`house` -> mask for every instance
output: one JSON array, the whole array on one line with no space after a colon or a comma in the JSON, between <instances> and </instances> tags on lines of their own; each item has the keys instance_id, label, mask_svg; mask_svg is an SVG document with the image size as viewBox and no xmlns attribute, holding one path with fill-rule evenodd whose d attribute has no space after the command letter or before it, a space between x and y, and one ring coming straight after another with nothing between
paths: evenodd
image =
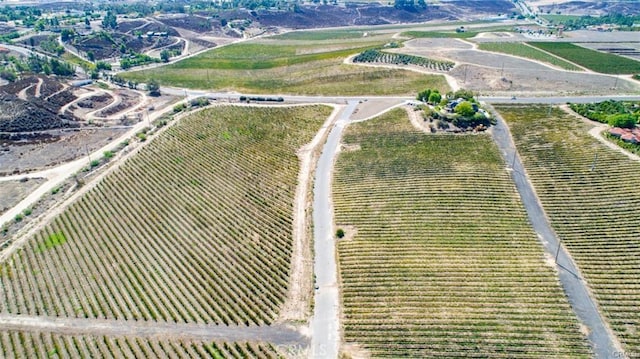
<instances>
[{"instance_id":1,"label":"house","mask_svg":"<svg viewBox=\"0 0 640 359\"><path fill-rule=\"evenodd\" d=\"M629 129L614 127L609 130L609 133L614 137L619 138L624 141L635 144L640 144L640 129L638 128Z\"/></svg>"}]
</instances>

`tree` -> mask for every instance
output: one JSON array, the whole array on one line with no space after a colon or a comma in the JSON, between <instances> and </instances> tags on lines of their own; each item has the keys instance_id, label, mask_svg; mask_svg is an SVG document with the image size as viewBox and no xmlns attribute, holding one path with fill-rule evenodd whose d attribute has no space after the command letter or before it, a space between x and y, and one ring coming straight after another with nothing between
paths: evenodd
<instances>
[{"instance_id":1,"label":"tree","mask_svg":"<svg viewBox=\"0 0 640 359\"><path fill-rule=\"evenodd\" d=\"M90 27L90 21L88 17L86 17L84 21L86 27Z\"/></svg>"},{"instance_id":2,"label":"tree","mask_svg":"<svg viewBox=\"0 0 640 359\"><path fill-rule=\"evenodd\" d=\"M463 101L454 108L454 112L464 117L469 117L473 116L475 112L472 105L469 101Z\"/></svg>"},{"instance_id":3,"label":"tree","mask_svg":"<svg viewBox=\"0 0 640 359\"><path fill-rule=\"evenodd\" d=\"M155 79L151 79L148 83L147 81L147 91L148 89L150 95L155 96L159 96L160 94L160 88L159 84Z\"/></svg>"},{"instance_id":4,"label":"tree","mask_svg":"<svg viewBox=\"0 0 640 359\"><path fill-rule=\"evenodd\" d=\"M165 49L160 52L160 57L163 62L168 62L170 58L170 53L169 51Z\"/></svg>"},{"instance_id":5,"label":"tree","mask_svg":"<svg viewBox=\"0 0 640 359\"><path fill-rule=\"evenodd\" d=\"M470 90L461 89L453 93L452 98L462 98L466 100L470 101L473 99L474 95L472 91Z\"/></svg>"},{"instance_id":6,"label":"tree","mask_svg":"<svg viewBox=\"0 0 640 359\"><path fill-rule=\"evenodd\" d=\"M75 37L75 31L72 29L63 29L61 32L61 40L64 42L66 42L70 40Z\"/></svg>"},{"instance_id":7,"label":"tree","mask_svg":"<svg viewBox=\"0 0 640 359\"><path fill-rule=\"evenodd\" d=\"M102 24L103 29L104 28L108 28L115 29L117 26L117 20L115 15L110 11L109 10L103 19Z\"/></svg>"},{"instance_id":8,"label":"tree","mask_svg":"<svg viewBox=\"0 0 640 359\"><path fill-rule=\"evenodd\" d=\"M607 121L609 125L613 127L628 128L634 128L637 123L637 119L631 114L614 114L616 115L611 115L607 117Z\"/></svg>"},{"instance_id":9,"label":"tree","mask_svg":"<svg viewBox=\"0 0 640 359\"><path fill-rule=\"evenodd\" d=\"M111 64L108 63L104 61L98 61L96 64L96 69L99 70L110 70L112 69Z\"/></svg>"},{"instance_id":10,"label":"tree","mask_svg":"<svg viewBox=\"0 0 640 359\"><path fill-rule=\"evenodd\" d=\"M88 60L92 62L95 61L95 55L93 51L89 51L88 50L87 55Z\"/></svg>"},{"instance_id":11,"label":"tree","mask_svg":"<svg viewBox=\"0 0 640 359\"><path fill-rule=\"evenodd\" d=\"M429 99L430 94L431 96L431 89L426 89L418 93L417 98L417 100L424 102L427 102Z\"/></svg>"},{"instance_id":12,"label":"tree","mask_svg":"<svg viewBox=\"0 0 640 359\"><path fill-rule=\"evenodd\" d=\"M428 98L428 103L436 105L435 104L441 103L440 102L442 98L442 97L438 91L435 91L431 93Z\"/></svg>"}]
</instances>

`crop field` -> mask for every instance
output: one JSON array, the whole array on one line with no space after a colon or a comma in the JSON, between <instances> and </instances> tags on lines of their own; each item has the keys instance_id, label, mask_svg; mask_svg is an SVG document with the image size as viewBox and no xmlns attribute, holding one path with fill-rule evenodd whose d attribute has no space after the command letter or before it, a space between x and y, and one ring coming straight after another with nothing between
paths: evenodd
<instances>
[{"instance_id":1,"label":"crop field","mask_svg":"<svg viewBox=\"0 0 640 359\"><path fill-rule=\"evenodd\" d=\"M69 317L249 325L269 324L277 316L287 291L291 256L293 203L299 168L296 151L311 140L332 110L325 106L262 108L221 106L195 113L168 129L61 213L0 266L0 311L4 313Z\"/></svg>"},{"instance_id":2,"label":"crop field","mask_svg":"<svg viewBox=\"0 0 640 359\"><path fill-rule=\"evenodd\" d=\"M43 332L35 333L15 331L0 331L0 358L49 358L54 357L69 358L154 358L166 357L177 358L277 358L281 356L272 345L264 343L250 343L246 342L234 343L175 341L129 337L87 336L76 336L56 334Z\"/></svg>"},{"instance_id":3,"label":"crop field","mask_svg":"<svg viewBox=\"0 0 640 359\"><path fill-rule=\"evenodd\" d=\"M434 71L440 71L445 72L451 70L455 65L455 63L448 61L441 61L419 56L385 52L373 49L369 49L353 58L354 62L391 64L400 65L413 65Z\"/></svg>"},{"instance_id":4,"label":"crop field","mask_svg":"<svg viewBox=\"0 0 640 359\"><path fill-rule=\"evenodd\" d=\"M232 90L253 93L279 93L321 95L410 95L415 89L428 87L449 90L446 81L441 75L427 75L405 70L396 70L348 65L343 64L343 60L350 55L358 53L370 47L383 45L385 41L371 42L357 42L344 44L327 44L323 42L313 45L304 42L300 45L279 45L272 43L244 43L227 46L160 68L126 73L122 77L143 82L153 78L165 85L203 89Z\"/></svg>"},{"instance_id":5,"label":"crop field","mask_svg":"<svg viewBox=\"0 0 640 359\"><path fill-rule=\"evenodd\" d=\"M529 44L536 47L594 71L607 74L632 74L640 72L640 61L636 61L631 59L616 55L585 48L571 43L557 42L530 42Z\"/></svg>"},{"instance_id":6,"label":"crop field","mask_svg":"<svg viewBox=\"0 0 640 359\"><path fill-rule=\"evenodd\" d=\"M461 38L465 39L474 37L479 33L474 31L461 32L449 31L451 32L441 31L417 31L407 31L402 33L402 36L413 38Z\"/></svg>"},{"instance_id":7,"label":"crop field","mask_svg":"<svg viewBox=\"0 0 640 359\"><path fill-rule=\"evenodd\" d=\"M338 249L344 319L344 332L346 344L355 343L374 357L415 357L572 358L589 357L589 350L553 270L546 264L543 249L528 223L525 211L496 146L488 135L434 135L417 132L408 122L406 111L396 110L373 120L352 125L346 129L344 140L345 146L336 163L333 198L336 212L336 227L345 229L346 237L338 242Z\"/></svg>"},{"instance_id":8,"label":"crop field","mask_svg":"<svg viewBox=\"0 0 640 359\"><path fill-rule=\"evenodd\" d=\"M637 176L640 171L640 163L631 160L626 156L603 145L587 133L591 126L557 109L548 116L548 107L524 106L504 106L496 108L509 124L514 140L538 195L555 231L569 250L593 292L601 309L628 353L640 353L640 284L640 228L636 222L640 213L640 194L637 190Z\"/></svg>"},{"instance_id":9,"label":"crop field","mask_svg":"<svg viewBox=\"0 0 640 359\"><path fill-rule=\"evenodd\" d=\"M485 42L478 45L480 50L496 52L518 56L543 62L568 70L577 71L581 71L582 69L560 58L548 54L535 48L522 43L502 42Z\"/></svg>"},{"instance_id":10,"label":"crop field","mask_svg":"<svg viewBox=\"0 0 640 359\"><path fill-rule=\"evenodd\" d=\"M347 30L323 30L321 31L296 31L270 37L270 39L287 40L317 41L328 40L337 40L361 38L368 35L369 31Z\"/></svg>"}]
</instances>

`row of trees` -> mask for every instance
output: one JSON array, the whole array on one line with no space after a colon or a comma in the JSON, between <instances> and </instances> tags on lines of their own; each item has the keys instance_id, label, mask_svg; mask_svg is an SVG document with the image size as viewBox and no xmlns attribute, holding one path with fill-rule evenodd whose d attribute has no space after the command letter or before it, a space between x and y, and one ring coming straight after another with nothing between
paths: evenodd
<instances>
[{"instance_id":1,"label":"row of trees","mask_svg":"<svg viewBox=\"0 0 640 359\"><path fill-rule=\"evenodd\" d=\"M592 120L608 124L613 127L630 128L635 127L640 119L640 103L627 101L622 101L609 100L598 103L578 104L570 104L570 108L579 114Z\"/></svg>"}]
</instances>

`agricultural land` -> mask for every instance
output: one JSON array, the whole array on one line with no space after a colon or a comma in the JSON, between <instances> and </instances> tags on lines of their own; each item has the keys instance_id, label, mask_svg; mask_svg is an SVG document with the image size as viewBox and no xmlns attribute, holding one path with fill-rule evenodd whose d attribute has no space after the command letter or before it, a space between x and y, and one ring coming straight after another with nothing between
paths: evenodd
<instances>
[{"instance_id":1,"label":"agricultural land","mask_svg":"<svg viewBox=\"0 0 640 359\"><path fill-rule=\"evenodd\" d=\"M637 280L638 274L638 233L633 218L637 215L640 198L632 188L635 175L640 169L640 164L617 151L604 145L589 134L595 125L586 123L555 108L549 113L545 108L532 106L505 106L497 108L509 125L516 145L553 227L579 266L599 305L614 331L629 353L638 353L640 341L637 331L640 320L636 309L639 304Z\"/></svg>"},{"instance_id":2,"label":"agricultural land","mask_svg":"<svg viewBox=\"0 0 640 359\"><path fill-rule=\"evenodd\" d=\"M640 76L639 7L632 2L404 0L381 2L246 0L223 2L196 0L53 2L0 1L0 358L368 358L391 357L442 358L640 358L640 277L637 176L640 171Z\"/></svg>"},{"instance_id":3,"label":"agricultural land","mask_svg":"<svg viewBox=\"0 0 640 359\"><path fill-rule=\"evenodd\" d=\"M356 343L373 356L456 357L472 355L510 357L587 357L589 352L552 270L546 264L542 249L527 222L526 215L497 149L488 135L433 135L420 132L411 126L406 111L400 109L375 119L350 126L344 136L344 149L337 160L334 193L337 226L345 229L346 237L338 242L346 343Z\"/></svg>"}]
</instances>

